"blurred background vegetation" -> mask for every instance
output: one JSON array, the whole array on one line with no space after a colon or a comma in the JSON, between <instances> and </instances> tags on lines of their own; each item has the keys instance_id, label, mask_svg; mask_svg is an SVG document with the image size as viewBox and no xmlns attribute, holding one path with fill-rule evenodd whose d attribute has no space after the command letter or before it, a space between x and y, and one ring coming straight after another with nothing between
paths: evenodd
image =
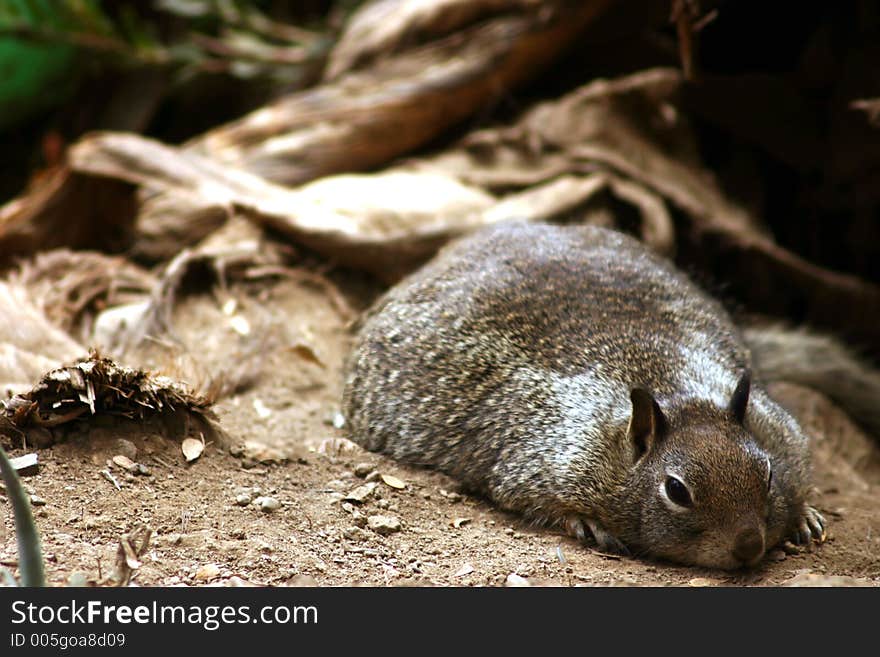
<instances>
[{"instance_id":1,"label":"blurred background vegetation","mask_svg":"<svg viewBox=\"0 0 880 657\"><path fill-rule=\"evenodd\" d=\"M61 156L64 145L89 129L131 130L175 143L258 107L274 97L312 84L319 76L327 54L345 19L360 2L354 0L109 0L0 0L0 135L5 156L0 161L0 203L20 192L33 170L50 165Z\"/></svg>"}]
</instances>

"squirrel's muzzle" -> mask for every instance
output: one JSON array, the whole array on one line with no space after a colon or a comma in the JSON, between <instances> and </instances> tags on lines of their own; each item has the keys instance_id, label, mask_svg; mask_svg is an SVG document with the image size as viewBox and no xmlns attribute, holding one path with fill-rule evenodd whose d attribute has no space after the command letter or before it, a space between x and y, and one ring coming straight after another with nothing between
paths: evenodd
<instances>
[{"instance_id":1,"label":"squirrel's muzzle","mask_svg":"<svg viewBox=\"0 0 880 657\"><path fill-rule=\"evenodd\" d=\"M733 550L733 556L744 565L754 565L763 556L765 549L765 540L764 533L758 526L750 525L750 526L740 529L735 538Z\"/></svg>"}]
</instances>

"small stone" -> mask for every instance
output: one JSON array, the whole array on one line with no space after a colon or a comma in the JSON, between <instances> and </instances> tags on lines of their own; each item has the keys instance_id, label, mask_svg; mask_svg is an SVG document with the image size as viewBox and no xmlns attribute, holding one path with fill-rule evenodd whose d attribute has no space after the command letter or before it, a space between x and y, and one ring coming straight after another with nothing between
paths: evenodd
<instances>
[{"instance_id":1,"label":"small stone","mask_svg":"<svg viewBox=\"0 0 880 657\"><path fill-rule=\"evenodd\" d=\"M381 476L377 470L373 470L373 471L367 474L364 481L371 482L375 482L379 480Z\"/></svg>"},{"instance_id":2,"label":"small stone","mask_svg":"<svg viewBox=\"0 0 880 657\"><path fill-rule=\"evenodd\" d=\"M235 503L240 506L248 506L252 502L252 498L250 494L241 493L235 497Z\"/></svg>"},{"instance_id":3,"label":"small stone","mask_svg":"<svg viewBox=\"0 0 880 657\"><path fill-rule=\"evenodd\" d=\"M346 497L342 493L334 492L326 493L326 497L329 504L335 504L341 501Z\"/></svg>"},{"instance_id":4,"label":"small stone","mask_svg":"<svg viewBox=\"0 0 880 657\"><path fill-rule=\"evenodd\" d=\"M359 542L364 540L367 538L367 534L361 527L353 526L355 527L350 527L343 530L343 537L349 540Z\"/></svg>"},{"instance_id":5,"label":"small stone","mask_svg":"<svg viewBox=\"0 0 880 657\"><path fill-rule=\"evenodd\" d=\"M401 531L402 528L399 519L393 516L374 515L367 518L367 524L369 529L381 535L387 535Z\"/></svg>"},{"instance_id":6,"label":"small stone","mask_svg":"<svg viewBox=\"0 0 880 657\"><path fill-rule=\"evenodd\" d=\"M527 587L531 586L530 582L526 578L521 576L516 573L512 573L507 576L504 586L509 587Z\"/></svg>"},{"instance_id":7,"label":"small stone","mask_svg":"<svg viewBox=\"0 0 880 657\"><path fill-rule=\"evenodd\" d=\"M137 471L137 463L123 454L119 454L112 457L112 462L119 467L124 470L130 473L133 473Z\"/></svg>"},{"instance_id":8,"label":"small stone","mask_svg":"<svg viewBox=\"0 0 880 657\"><path fill-rule=\"evenodd\" d=\"M388 509L390 505L390 502L386 499L379 499L376 503L377 506L381 509Z\"/></svg>"},{"instance_id":9,"label":"small stone","mask_svg":"<svg viewBox=\"0 0 880 657\"><path fill-rule=\"evenodd\" d=\"M441 489L440 494L447 499L450 503L457 503L461 501L463 497L460 493L454 492L449 492L445 490Z\"/></svg>"},{"instance_id":10,"label":"small stone","mask_svg":"<svg viewBox=\"0 0 880 657\"><path fill-rule=\"evenodd\" d=\"M31 494L30 497L31 504L34 506L43 506L47 504L47 501L41 497L35 494Z\"/></svg>"},{"instance_id":11,"label":"small stone","mask_svg":"<svg viewBox=\"0 0 880 657\"><path fill-rule=\"evenodd\" d=\"M453 527L458 528L462 527L462 526L471 522L471 518L461 517L459 518L453 518L452 523Z\"/></svg>"},{"instance_id":12,"label":"small stone","mask_svg":"<svg viewBox=\"0 0 880 657\"><path fill-rule=\"evenodd\" d=\"M67 586L72 587L86 587L89 583L89 578L87 573L83 571L74 571L67 577Z\"/></svg>"},{"instance_id":13,"label":"small stone","mask_svg":"<svg viewBox=\"0 0 880 657\"><path fill-rule=\"evenodd\" d=\"M282 507L281 502L276 498L269 496L261 496L253 500L253 504L259 507L261 511L267 513L272 512Z\"/></svg>"},{"instance_id":14,"label":"small stone","mask_svg":"<svg viewBox=\"0 0 880 657\"><path fill-rule=\"evenodd\" d=\"M136 460L138 452L136 445L131 441L123 438L119 438L114 441L113 447L116 453L126 457L132 461Z\"/></svg>"},{"instance_id":15,"label":"small stone","mask_svg":"<svg viewBox=\"0 0 880 657\"><path fill-rule=\"evenodd\" d=\"M454 575L455 577L459 577L464 576L470 574L474 572L474 567L469 563L464 563Z\"/></svg>"},{"instance_id":16,"label":"small stone","mask_svg":"<svg viewBox=\"0 0 880 657\"><path fill-rule=\"evenodd\" d=\"M207 581L215 578L219 576L221 571L220 567L216 564L210 563L202 566L195 572L194 578L199 581Z\"/></svg>"},{"instance_id":17,"label":"small stone","mask_svg":"<svg viewBox=\"0 0 880 657\"><path fill-rule=\"evenodd\" d=\"M364 478L375 470L372 464L367 462L362 462L355 465L353 471L356 476L360 478Z\"/></svg>"},{"instance_id":18,"label":"small stone","mask_svg":"<svg viewBox=\"0 0 880 657\"><path fill-rule=\"evenodd\" d=\"M361 504L372 495L378 484L375 482L369 482L355 488L344 497L345 501Z\"/></svg>"}]
</instances>

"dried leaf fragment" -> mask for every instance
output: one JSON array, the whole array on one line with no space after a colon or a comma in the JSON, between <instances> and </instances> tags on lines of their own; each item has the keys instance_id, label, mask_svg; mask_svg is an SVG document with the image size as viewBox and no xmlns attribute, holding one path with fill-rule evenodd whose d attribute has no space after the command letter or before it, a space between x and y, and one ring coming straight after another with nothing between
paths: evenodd
<instances>
[{"instance_id":1,"label":"dried leaf fragment","mask_svg":"<svg viewBox=\"0 0 880 657\"><path fill-rule=\"evenodd\" d=\"M382 474L381 478L384 483L390 487L396 489L401 490L406 488L406 482L392 475L386 474Z\"/></svg>"},{"instance_id":2,"label":"dried leaf fragment","mask_svg":"<svg viewBox=\"0 0 880 657\"><path fill-rule=\"evenodd\" d=\"M204 440L197 440L193 438L187 438L182 441L181 448L187 462L191 462L197 459L201 455L204 450L205 446Z\"/></svg>"}]
</instances>

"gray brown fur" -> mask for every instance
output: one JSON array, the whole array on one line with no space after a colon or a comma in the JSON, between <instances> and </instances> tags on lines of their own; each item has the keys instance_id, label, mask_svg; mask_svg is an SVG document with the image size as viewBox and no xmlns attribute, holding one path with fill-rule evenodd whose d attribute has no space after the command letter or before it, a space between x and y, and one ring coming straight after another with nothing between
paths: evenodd
<instances>
[{"instance_id":1,"label":"gray brown fur","mask_svg":"<svg viewBox=\"0 0 880 657\"><path fill-rule=\"evenodd\" d=\"M343 410L352 440L404 462L433 467L450 474L503 507L584 537L586 525L602 547L623 549L687 563L729 568L756 563L768 548L787 537L802 541L824 538L823 519L805 503L810 486L809 442L796 421L769 397L759 383L743 386L748 396L741 422L732 409L735 388L754 367L746 342L723 308L666 261L633 239L615 231L588 226L564 227L515 222L490 227L449 245L434 260L386 293L365 316L347 365ZM669 500L668 479L673 476L688 486L693 505L687 509ZM651 425L651 399L656 400L658 426Z\"/></svg>"}]
</instances>

